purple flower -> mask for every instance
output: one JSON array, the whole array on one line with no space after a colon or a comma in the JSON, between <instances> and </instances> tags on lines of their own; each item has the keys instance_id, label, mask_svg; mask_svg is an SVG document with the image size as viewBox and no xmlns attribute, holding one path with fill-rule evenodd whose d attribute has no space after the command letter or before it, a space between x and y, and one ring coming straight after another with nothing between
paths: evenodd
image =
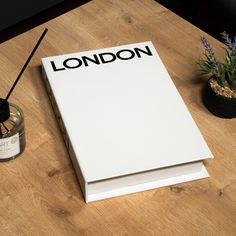
<instances>
[{"instance_id":1,"label":"purple flower","mask_svg":"<svg viewBox=\"0 0 236 236\"><path fill-rule=\"evenodd\" d=\"M207 40L203 35L200 39L202 44L203 44L204 47L206 51L210 54L214 51L213 50Z\"/></svg>"},{"instance_id":2,"label":"purple flower","mask_svg":"<svg viewBox=\"0 0 236 236\"><path fill-rule=\"evenodd\" d=\"M223 38L225 43L232 52L232 53L236 53L236 37L235 35L232 42L232 39L229 37L229 33L228 35L225 31L221 33L222 37Z\"/></svg>"},{"instance_id":3,"label":"purple flower","mask_svg":"<svg viewBox=\"0 0 236 236\"><path fill-rule=\"evenodd\" d=\"M200 39L202 44L204 47L206 51L206 57L211 61L216 64L218 63L213 49L207 40L203 35Z\"/></svg>"}]
</instances>

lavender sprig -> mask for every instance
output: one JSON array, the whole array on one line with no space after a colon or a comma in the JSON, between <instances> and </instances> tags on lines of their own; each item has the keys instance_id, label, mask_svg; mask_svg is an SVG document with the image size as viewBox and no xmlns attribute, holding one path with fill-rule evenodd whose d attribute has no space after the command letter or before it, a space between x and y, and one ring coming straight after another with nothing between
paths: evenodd
<instances>
[{"instance_id":1,"label":"lavender sprig","mask_svg":"<svg viewBox=\"0 0 236 236\"><path fill-rule=\"evenodd\" d=\"M233 42L232 40L229 35L229 33L228 35L225 31L221 33L222 37L224 40L225 45L227 45L230 50L231 50L233 54L236 54L236 36L234 36Z\"/></svg>"},{"instance_id":2,"label":"lavender sprig","mask_svg":"<svg viewBox=\"0 0 236 236\"><path fill-rule=\"evenodd\" d=\"M211 61L217 62L217 60L213 49L207 40L203 35L200 39L202 44L204 47L208 56Z\"/></svg>"},{"instance_id":3,"label":"lavender sprig","mask_svg":"<svg viewBox=\"0 0 236 236\"><path fill-rule=\"evenodd\" d=\"M209 60L210 61L213 63L211 64L218 65L219 63L216 57L215 53L213 49L207 40L203 35L200 39L205 49L206 56Z\"/></svg>"},{"instance_id":4,"label":"lavender sprig","mask_svg":"<svg viewBox=\"0 0 236 236\"><path fill-rule=\"evenodd\" d=\"M218 78L220 78L221 74L220 70L220 64L217 59L215 53L213 49L207 40L203 35L200 39L203 46L204 46L205 50L205 55L207 59L207 61L203 60L200 60L199 66L200 66L202 72L205 73L211 68L212 74L216 76ZM206 67L207 65L207 69Z\"/></svg>"}]
</instances>

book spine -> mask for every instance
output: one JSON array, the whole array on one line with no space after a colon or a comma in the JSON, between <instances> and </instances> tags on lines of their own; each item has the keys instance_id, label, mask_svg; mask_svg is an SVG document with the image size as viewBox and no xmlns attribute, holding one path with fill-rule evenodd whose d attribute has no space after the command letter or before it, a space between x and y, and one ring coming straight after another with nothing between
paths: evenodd
<instances>
[{"instance_id":1,"label":"book spine","mask_svg":"<svg viewBox=\"0 0 236 236\"><path fill-rule=\"evenodd\" d=\"M79 182L80 186L85 198L85 199L87 203L87 184L84 178L80 167L78 162L70 140L63 121L59 110L55 99L49 82L44 68L42 65L42 75L48 96L55 115L63 138L68 152L73 165Z\"/></svg>"}]
</instances>

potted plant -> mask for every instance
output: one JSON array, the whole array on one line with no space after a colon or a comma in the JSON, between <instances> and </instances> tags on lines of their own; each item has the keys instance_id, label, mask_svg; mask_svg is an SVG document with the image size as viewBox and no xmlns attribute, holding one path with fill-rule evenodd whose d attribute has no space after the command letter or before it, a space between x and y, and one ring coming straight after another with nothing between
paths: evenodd
<instances>
[{"instance_id":1,"label":"potted plant","mask_svg":"<svg viewBox=\"0 0 236 236\"><path fill-rule=\"evenodd\" d=\"M204 57L199 59L198 63L201 74L209 75L210 76L203 90L203 102L210 112L219 117L226 118L232 118L236 117L236 35L232 40L226 32L223 32L222 35L224 42L227 47L225 49L226 55L223 61L219 61L215 54L213 49L205 37L201 37L201 42L203 45L205 50Z\"/></svg>"}]
</instances>

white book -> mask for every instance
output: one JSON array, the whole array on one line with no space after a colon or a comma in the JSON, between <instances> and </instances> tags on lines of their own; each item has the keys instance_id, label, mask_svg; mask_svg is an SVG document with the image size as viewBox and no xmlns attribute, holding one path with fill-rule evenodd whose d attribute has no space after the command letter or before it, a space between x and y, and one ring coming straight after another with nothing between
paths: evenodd
<instances>
[{"instance_id":1,"label":"white book","mask_svg":"<svg viewBox=\"0 0 236 236\"><path fill-rule=\"evenodd\" d=\"M212 154L170 77L151 41L133 44L49 57L42 59L43 76L46 82L46 86L58 120L86 202L107 198L203 178L208 177L208 173L203 164L203 159L212 158Z\"/></svg>"}]
</instances>

